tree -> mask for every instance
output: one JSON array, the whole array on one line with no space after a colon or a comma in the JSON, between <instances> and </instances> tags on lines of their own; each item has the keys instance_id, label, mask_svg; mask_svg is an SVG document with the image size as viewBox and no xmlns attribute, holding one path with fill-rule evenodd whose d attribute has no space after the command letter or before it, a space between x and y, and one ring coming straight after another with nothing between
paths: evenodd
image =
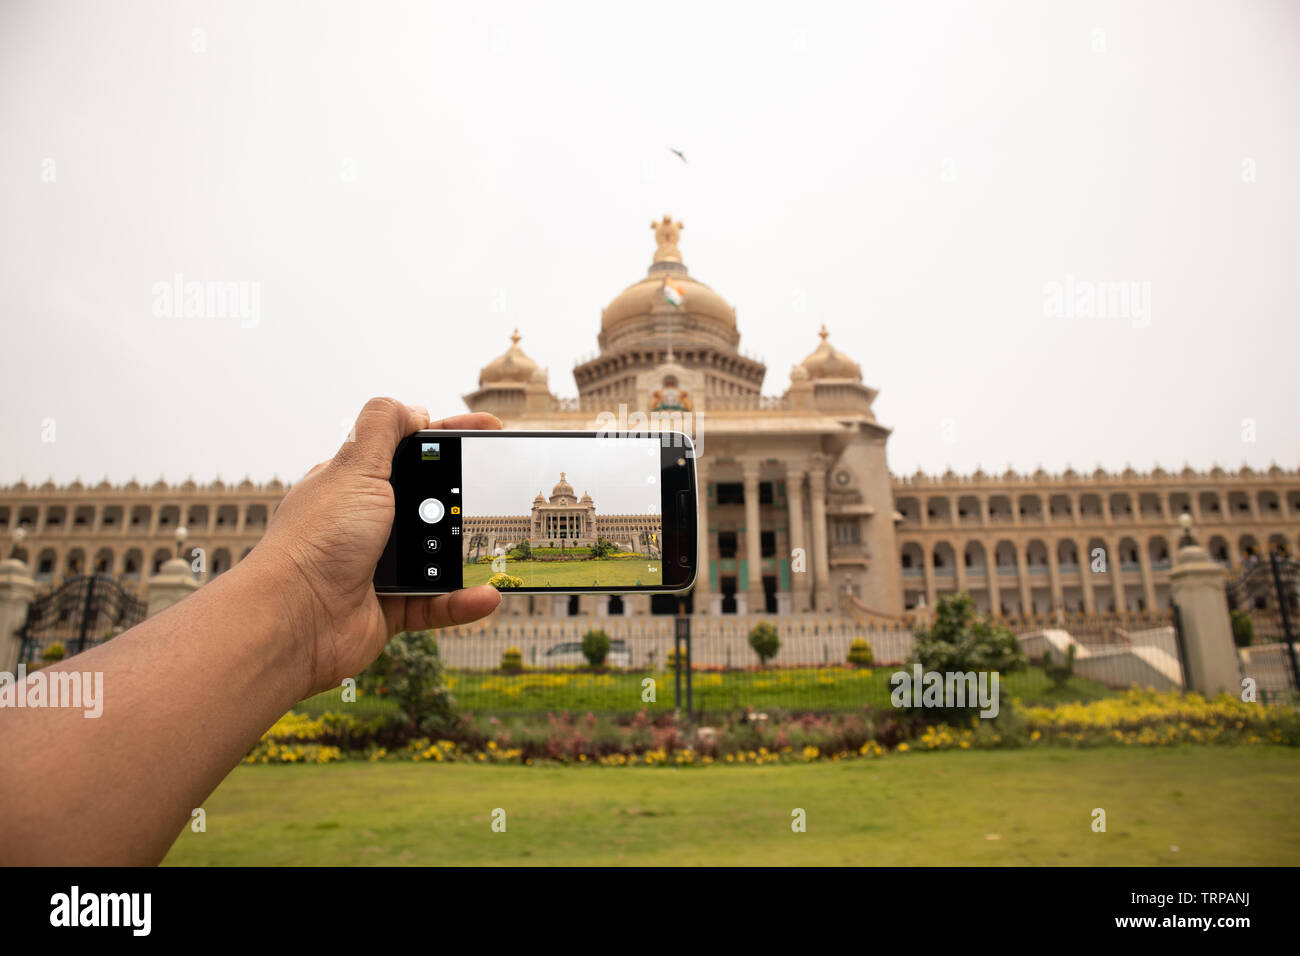
<instances>
[{"instance_id":1,"label":"tree","mask_svg":"<svg viewBox=\"0 0 1300 956\"><path fill-rule=\"evenodd\" d=\"M781 644L777 630L773 625L767 622L760 622L751 629L748 638L750 645L759 656L761 665L765 666L768 661L776 656L780 648Z\"/></svg>"},{"instance_id":2,"label":"tree","mask_svg":"<svg viewBox=\"0 0 1300 956\"><path fill-rule=\"evenodd\" d=\"M591 547L590 554L593 559L600 559L605 558L616 551L617 549L614 543L603 537L598 537L595 542Z\"/></svg>"},{"instance_id":3,"label":"tree","mask_svg":"<svg viewBox=\"0 0 1300 956\"><path fill-rule=\"evenodd\" d=\"M917 630L912 660L920 663L925 671L947 672L1010 672L1025 669L1028 661L1015 635L1008 628L994 623L982 615L977 615L972 598L965 591L940 598L936 606L935 622L929 630Z\"/></svg>"},{"instance_id":4,"label":"tree","mask_svg":"<svg viewBox=\"0 0 1300 956\"><path fill-rule=\"evenodd\" d=\"M611 643L609 636L604 630L598 629L586 631L582 640L582 653L592 668L597 668L603 665L610 651Z\"/></svg>"},{"instance_id":5,"label":"tree","mask_svg":"<svg viewBox=\"0 0 1300 956\"><path fill-rule=\"evenodd\" d=\"M522 560L529 560L532 556L531 545L529 539L522 539L509 553L510 557Z\"/></svg>"}]
</instances>

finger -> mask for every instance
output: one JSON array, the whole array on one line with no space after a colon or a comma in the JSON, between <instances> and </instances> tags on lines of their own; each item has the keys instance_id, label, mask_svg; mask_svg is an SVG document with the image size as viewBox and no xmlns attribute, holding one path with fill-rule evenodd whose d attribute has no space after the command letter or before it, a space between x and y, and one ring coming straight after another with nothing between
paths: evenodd
<instances>
[{"instance_id":1,"label":"finger","mask_svg":"<svg viewBox=\"0 0 1300 956\"><path fill-rule=\"evenodd\" d=\"M392 458L401 439L428 424L428 413L422 409L413 408L390 398L374 398L367 402L356 419L354 430L335 456L334 462L344 468L355 469L369 476L387 479L390 475Z\"/></svg>"},{"instance_id":2,"label":"finger","mask_svg":"<svg viewBox=\"0 0 1300 956\"><path fill-rule=\"evenodd\" d=\"M478 412L460 415L447 418L431 424L426 427L433 429L452 430L493 430L502 428L502 423L496 416L489 413Z\"/></svg>"},{"instance_id":3,"label":"finger","mask_svg":"<svg viewBox=\"0 0 1300 956\"><path fill-rule=\"evenodd\" d=\"M433 597L384 598L386 615L390 621L390 630L421 630L469 623L481 619L494 611L501 602L501 594L492 585L481 585Z\"/></svg>"}]
</instances>

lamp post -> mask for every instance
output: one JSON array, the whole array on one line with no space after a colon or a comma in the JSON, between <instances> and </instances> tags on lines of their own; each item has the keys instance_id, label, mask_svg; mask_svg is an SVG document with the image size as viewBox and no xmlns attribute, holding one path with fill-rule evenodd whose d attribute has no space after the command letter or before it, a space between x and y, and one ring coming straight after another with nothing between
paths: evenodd
<instances>
[{"instance_id":1,"label":"lamp post","mask_svg":"<svg viewBox=\"0 0 1300 956\"><path fill-rule=\"evenodd\" d=\"M183 558L182 551L184 542L188 536L188 528L184 525L179 525L175 531L174 535L176 542L176 558Z\"/></svg>"}]
</instances>

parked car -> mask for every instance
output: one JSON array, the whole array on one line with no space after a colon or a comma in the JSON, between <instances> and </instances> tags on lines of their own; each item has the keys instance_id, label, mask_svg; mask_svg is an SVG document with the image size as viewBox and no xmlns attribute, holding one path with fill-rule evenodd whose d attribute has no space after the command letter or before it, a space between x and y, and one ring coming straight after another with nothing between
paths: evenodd
<instances>
[{"instance_id":1,"label":"parked car","mask_svg":"<svg viewBox=\"0 0 1300 956\"><path fill-rule=\"evenodd\" d=\"M588 666L588 662L582 651L582 643L578 641L558 644L547 650L543 658L542 666L559 668ZM629 668L631 661L631 655L625 640L612 640L605 661L605 666L613 668Z\"/></svg>"}]
</instances>

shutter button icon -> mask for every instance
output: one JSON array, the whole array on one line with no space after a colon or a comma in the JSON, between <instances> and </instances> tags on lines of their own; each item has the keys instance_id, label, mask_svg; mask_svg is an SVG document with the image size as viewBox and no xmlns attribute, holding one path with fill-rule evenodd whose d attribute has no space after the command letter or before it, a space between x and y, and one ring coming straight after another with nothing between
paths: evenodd
<instances>
[{"instance_id":1,"label":"shutter button icon","mask_svg":"<svg viewBox=\"0 0 1300 956\"><path fill-rule=\"evenodd\" d=\"M419 516L426 523L431 524L435 524L439 522L443 519L445 512L444 506L439 500L432 498L427 498L420 503L419 508Z\"/></svg>"}]
</instances>

